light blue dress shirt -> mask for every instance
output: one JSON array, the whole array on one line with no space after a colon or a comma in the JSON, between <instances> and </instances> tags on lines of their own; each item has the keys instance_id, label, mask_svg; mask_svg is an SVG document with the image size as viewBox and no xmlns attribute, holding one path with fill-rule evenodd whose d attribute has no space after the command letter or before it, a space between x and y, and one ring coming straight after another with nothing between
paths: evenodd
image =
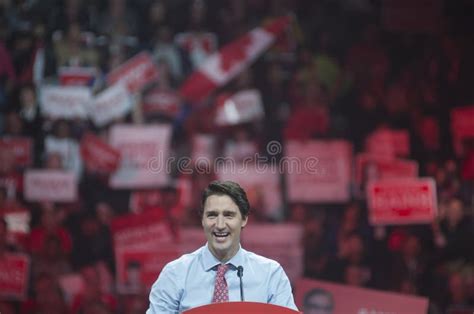
<instances>
[{"instance_id":1,"label":"light blue dress shirt","mask_svg":"<svg viewBox=\"0 0 474 314\"><path fill-rule=\"evenodd\" d=\"M146 313L150 314L169 313L180 313L185 310L206 304L210 304L213 296L217 265L221 263L210 251L207 244L192 253L183 255L178 259L169 263L164 267L157 280L153 285L150 294L150 306ZM282 267L275 261L239 248L237 254L226 263L231 265L225 275L229 291L229 301L240 301L240 283L237 273L237 267L242 266L244 270L242 276L244 296L244 301L248 301L275 304L297 310L292 293L290 282Z\"/></svg>"}]
</instances>

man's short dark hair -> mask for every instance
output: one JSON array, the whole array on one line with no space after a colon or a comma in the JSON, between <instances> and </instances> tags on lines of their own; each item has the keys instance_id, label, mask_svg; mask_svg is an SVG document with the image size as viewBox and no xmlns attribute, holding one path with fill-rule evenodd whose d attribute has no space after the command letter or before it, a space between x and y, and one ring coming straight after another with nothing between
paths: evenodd
<instances>
[{"instance_id":1,"label":"man's short dark hair","mask_svg":"<svg viewBox=\"0 0 474 314\"><path fill-rule=\"evenodd\" d=\"M235 203L238 207L241 213L242 217L246 218L249 214L250 208L246 193L242 187L238 183L231 181L212 181L208 186L202 193L201 205L200 214L202 216L204 210L204 206L206 201L209 196L216 195L226 195L230 197Z\"/></svg>"}]
</instances>

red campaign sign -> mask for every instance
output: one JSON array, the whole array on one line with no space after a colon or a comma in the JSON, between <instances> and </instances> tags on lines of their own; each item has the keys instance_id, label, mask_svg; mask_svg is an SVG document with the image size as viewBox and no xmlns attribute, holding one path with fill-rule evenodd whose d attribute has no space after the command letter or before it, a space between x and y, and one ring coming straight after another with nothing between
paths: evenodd
<instances>
[{"instance_id":1,"label":"red campaign sign","mask_svg":"<svg viewBox=\"0 0 474 314\"><path fill-rule=\"evenodd\" d=\"M58 72L59 77L59 81L62 86L92 86L93 83L97 74L97 69L90 67L60 67Z\"/></svg>"},{"instance_id":2,"label":"red campaign sign","mask_svg":"<svg viewBox=\"0 0 474 314\"><path fill-rule=\"evenodd\" d=\"M367 167L374 166L376 171L374 179L394 178L401 177L417 177L418 173L418 162L412 160L385 158L381 156L374 155L363 153L357 155L356 160L356 183L361 184L363 183L364 176L367 176Z\"/></svg>"},{"instance_id":3,"label":"red campaign sign","mask_svg":"<svg viewBox=\"0 0 474 314\"><path fill-rule=\"evenodd\" d=\"M111 146L95 135L91 133L86 133L82 138L80 146L81 155L83 159L88 170L106 173L110 173L116 170L118 166L120 159L120 155L119 151L115 149Z\"/></svg>"},{"instance_id":4,"label":"red campaign sign","mask_svg":"<svg viewBox=\"0 0 474 314\"><path fill-rule=\"evenodd\" d=\"M28 283L30 267L30 260L27 255L15 253L5 253L0 256L0 299L22 300L25 299L28 289Z\"/></svg>"},{"instance_id":5,"label":"red campaign sign","mask_svg":"<svg viewBox=\"0 0 474 314\"><path fill-rule=\"evenodd\" d=\"M181 100L178 94L174 91L170 90L165 90L160 88L156 88L144 94L143 101L143 111L147 114L161 114L169 117L174 118L178 115L181 110L182 104Z\"/></svg>"},{"instance_id":6,"label":"red campaign sign","mask_svg":"<svg viewBox=\"0 0 474 314\"><path fill-rule=\"evenodd\" d=\"M13 156L15 161L15 165L19 167L23 167L30 166L32 162L32 139L27 137L0 137L0 151L5 152L11 156Z\"/></svg>"},{"instance_id":7,"label":"red campaign sign","mask_svg":"<svg viewBox=\"0 0 474 314\"><path fill-rule=\"evenodd\" d=\"M369 135L366 141L366 148L367 152L378 155L385 156L397 156L404 157L410 155L410 141L409 134L407 130L401 130L381 129L376 131Z\"/></svg>"},{"instance_id":8,"label":"red campaign sign","mask_svg":"<svg viewBox=\"0 0 474 314\"><path fill-rule=\"evenodd\" d=\"M435 181L431 178L423 178L397 179L393 178L369 182L367 186L367 196L369 211L369 219L372 225L403 224L431 223L437 214L437 205Z\"/></svg>"},{"instance_id":9,"label":"red campaign sign","mask_svg":"<svg viewBox=\"0 0 474 314\"><path fill-rule=\"evenodd\" d=\"M474 139L474 105L451 109L451 128L453 139L453 144L457 155L463 155L463 140L470 138Z\"/></svg>"},{"instance_id":10,"label":"red campaign sign","mask_svg":"<svg viewBox=\"0 0 474 314\"><path fill-rule=\"evenodd\" d=\"M158 70L149 53L145 52L141 52L110 72L107 77L107 83L109 86L119 82L124 82L131 94L139 91L144 87L158 78Z\"/></svg>"},{"instance_id":11,"label":"red campaign sign","mask_svg":"<svg viewBox=\"0 0 474 314\"><path fill-rule=\"evenodd\" d=\"M125 249L116 254L117 264L117 288L120 293L128 293L139 292L142 287L150 288L157 278L164 266L169 262L176 259L181 255L181 251L178 245L173 244L171 245L161 245L159 248L151 250L135 250Z\"/></svg>"},{"instance_id":12,"label":"red campaign sign","mask_svg":"<svg viewBox=\"0 0 474 314\"><path fill-rule=\"evenodd\" d=\"M412 296L386 292L375 290L349 286L314 280L306 279L301 279L296 284L295 295L296 303L300 311L307 314L316 313L347 314L370 314L374 313L407 314L418 314L427 313L428 309L428 299L416 296Z\"/></svg>"},{"instance_id":13,"label":"red campaign sign","mask_svg":"<svg viewBox=\"0 0 474 314\"><path fill-rule=\"evenodd\" d=\"M149 288L151 284L157 277L163 266L168 262L178 257L180 253L176 240L172 233L169 225L163 222L164 217L162 212L157 210L153 210L138 214L130 214L115 218L112 223L112 230L117 270L117 288L120 293L128 293L135 292L143 285Z\"/></svg>"},{"instance_id":14,"label":"red campaign sign","mask_svg":"<svg viewBox=\"0 0 474 314\"><path fill-rule=\"evenodd\" d=\"M26 170L24 177L24 189L25 199L29 201L47 201L68 202L72 202L77 200L78 191L76 175L73 172L60 170L43 170L36 169L34 170Z\"/></svg>"},{"instance_id":15,"label":"red campaign sign","mask_svg":"<svg viewBox=\"0 0 474 314\"><path fill-rule=\"evenodd\" d=\"M366 184L369 181L380 179L398 178L417 177L418 175L418 164L416 161L412 160L399 159L364 153L361 153L356 156L355 175L355 182L360 191L363 191Z\"/></svg>"},{"instance_id":16,"label":"red campaign sign","mask_svg":"<svg viewBox=\"0 0 474 314\"><path fill-rule=\"evenodd\" d=\"M137 249L141 247L146 247L150 246L155 247L160 245L160 243L170 243L174 240L168 224L163 223L164 217L163 212L156 210L151 210L143 213L123 215L114 219L112 222L112 230L114 241L115 250L120 250L127 247Z\"/></svg>"}]
</instances>

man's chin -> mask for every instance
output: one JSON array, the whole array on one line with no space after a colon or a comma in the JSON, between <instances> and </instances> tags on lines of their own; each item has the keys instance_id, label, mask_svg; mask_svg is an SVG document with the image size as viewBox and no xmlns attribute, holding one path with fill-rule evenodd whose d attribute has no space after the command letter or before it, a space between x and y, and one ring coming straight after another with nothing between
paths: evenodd
<instances>
[{"instance_id":1,"label":"man's chin","mask_svg":"<svg viewBox=\"0 0 474 314\"><path fill-rule=\"evenodd\" d=\"M213 242L211 246L212 247L212 251L217 255L216 257L222 258L226 257L229 253L231 249L231 247L229 244L225 243L217 243Z\"/></svg>"}]
</instances>

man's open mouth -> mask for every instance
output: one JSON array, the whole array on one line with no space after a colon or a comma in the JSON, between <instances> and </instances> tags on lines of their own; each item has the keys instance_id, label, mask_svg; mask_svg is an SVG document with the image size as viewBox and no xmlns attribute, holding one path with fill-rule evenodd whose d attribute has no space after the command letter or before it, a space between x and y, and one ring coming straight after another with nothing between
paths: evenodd
<instances>
[{"instance_id":1,"label":"man's open mouth","mask_svg":"<svg viewBox=\"0 0 474 314\"><path fill-rule=\"evenodd\" d=\"M227 237L230 233L228 232L213 232L213 235L218 238L223 238Z\"/></svg>"}]
</instances>

